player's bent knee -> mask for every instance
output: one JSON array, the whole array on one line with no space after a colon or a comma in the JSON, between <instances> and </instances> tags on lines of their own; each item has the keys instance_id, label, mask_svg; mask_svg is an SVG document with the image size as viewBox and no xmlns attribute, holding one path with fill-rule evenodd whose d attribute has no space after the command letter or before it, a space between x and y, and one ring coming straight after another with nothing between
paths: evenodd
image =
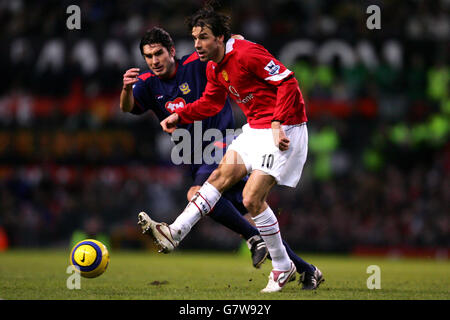
<instances>
[{"instance_id":1,"label":"player's bent knee","mask_svg":"<svg viewBox=\"0 0 450 320\"><path fill-rule=\"evenodd\" d=\"M243 204L248 211L252 216L256 215L260 213L264 203L264 201L260 201L257 197L250 195L244 195L243 198Z\"/></svg>"}]
</instances>

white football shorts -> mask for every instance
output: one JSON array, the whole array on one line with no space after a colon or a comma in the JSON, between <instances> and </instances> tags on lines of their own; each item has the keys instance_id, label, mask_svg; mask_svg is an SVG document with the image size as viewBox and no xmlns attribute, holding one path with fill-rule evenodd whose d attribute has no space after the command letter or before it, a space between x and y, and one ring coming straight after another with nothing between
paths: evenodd
<instances>
[{"instance_id":1,"label":"white football shorts","mask_svg":"<svg viewBox=\"0 0 450 320\"><path fill-rule=\"evenodd\" d=\"M292 187L296 187L300 179L304 165L306 161L308 148L308 135L306 123L294 125L282 125L283 130L290 141L289 148L285 151L281 151L275 145L271 128L263 129L253 129L246 123L242 128L243 132L232 142L228 149L236 151L241 157L247 169L248 174L255 170L260 170L276 178L277 184Z\"/></svg>"}]
</instances>

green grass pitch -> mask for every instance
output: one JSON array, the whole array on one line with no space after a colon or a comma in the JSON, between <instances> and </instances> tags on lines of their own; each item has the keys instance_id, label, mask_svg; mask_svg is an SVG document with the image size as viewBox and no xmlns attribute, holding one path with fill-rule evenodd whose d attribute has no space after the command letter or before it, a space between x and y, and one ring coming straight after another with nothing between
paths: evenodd
<instances>
[{"instance_id":1,"label":"green grass pitch","mask_svg":"<svg viewBox=\"0 0 450 320\"><path fill-rule=\"evenodd\" d=\"M107 271L98 278L91 279L81 278L80 289L67 289L67 280L71 275L66 272L69 262L69 251L41 250L10 250L0 254L0 299L38 300L85 300L89 299L106 300L112 299L153 300L308 300L379 300L415 300L448 300L450 296L450 264L449 260L391 259L374 257L363 258L341 255L302 255L306 260L320 267L326 280L317 291L302 291L296 281L289 283L282 292L271 294L262 294L258 292L266 285L271 266L270 261L266 261L260 270L253 268L249 257L233 253L180 251L165 255L150 251L110 251L111 259ZM381 289L368 290L367 285L368 274L366 268L371 265L380 266L381 276Z\"/></svg>"}]
</instances>

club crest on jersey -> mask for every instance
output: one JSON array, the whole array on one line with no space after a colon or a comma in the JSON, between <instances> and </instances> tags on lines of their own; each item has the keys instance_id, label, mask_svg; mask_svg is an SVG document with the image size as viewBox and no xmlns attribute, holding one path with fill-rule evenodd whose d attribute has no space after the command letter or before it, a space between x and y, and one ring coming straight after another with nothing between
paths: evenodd
<instances>
[{"instance_id":1,"label":"club crest on jersey","mask_svg":"<svg viewBox=\"0 0 450 320\"><path fill-rule=\"evenodd\" d=\"M228 82L229 82L229 78L227 73L226 70L223 70L222 73L222 75L225 81Z\"/></svg>"},{"instance_id":2,"label":"club crest on jersey","mask_svg":"<svg viewBox=\"0 0 450 320\"><path fill-rule=\"evenodd\" d=\"M166 102L165 107L170 113L176 112L175 111L176 109L183 108L186 104L185 100L183 98L179 97L175 99L176 100Z\"/></svg>"},{"instance_id":3,"label":"club crest on jersey","mask_svg":"<svg viewBox=\"0 0 450 320\"><path fill-rule=\"evenodd\" d=\"M273 76L278 74L280 69L280 65L276 65L272 59L265 67L264 69L269 72L269 74Z\"/></svg>"},{"instance_id":4,"label":"club crest on jersey","mask_svg":"<svg viewBox=\"0 0 450 320\"><path fill-rule=\"evenodd\" d=\"M179 86L179 88L182 92L185 95L189 93L191 91L187 82L184 83Z\"/></svg>"}]
</instances>

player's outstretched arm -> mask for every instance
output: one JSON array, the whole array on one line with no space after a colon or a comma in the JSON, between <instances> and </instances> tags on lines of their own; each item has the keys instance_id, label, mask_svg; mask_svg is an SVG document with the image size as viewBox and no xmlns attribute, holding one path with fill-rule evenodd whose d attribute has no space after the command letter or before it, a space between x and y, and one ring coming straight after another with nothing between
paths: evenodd
<instances>
[{"instance_id":1,"label":"player's outstretched arm","mask_svg":"<svg viewBox=\"0 0 450 320\"><path fill-rule=\"evenodd\" d=\"M195 121L200 121L213 116L220 112L224 106L227 98L227 91L213 79L208 74L214 71L207 71L207 81L206 87L201 97L197 100L193 102L188 104L183 108L177 109L175 112L178 114L180 123L192 123Z\"/></svg>"},{"instance_id":2,"label":"player's outstretched arm","mask_svg":"<svg viewBox=\"0 0 450 320\"><path fill-rule=\"evenodd\" d=\"M136 77L139 75L140 68L131 68L126 71L123 76L123 86L120 97L120 107L123 112L130 112L133 108L134 104L134 100L132 86L140 80Z\"/></svg>"}]
</instances>

